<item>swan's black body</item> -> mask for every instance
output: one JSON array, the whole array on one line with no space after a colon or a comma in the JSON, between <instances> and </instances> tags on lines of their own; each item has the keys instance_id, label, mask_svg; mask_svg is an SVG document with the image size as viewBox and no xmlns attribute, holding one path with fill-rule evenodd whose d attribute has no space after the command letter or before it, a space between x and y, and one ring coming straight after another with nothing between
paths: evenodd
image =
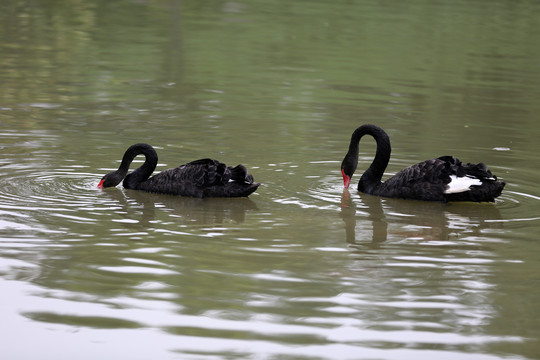
<instances>
[{"instance_id":1,"label":"swan's black body","mask_svg":"<svg viewBox=\"0 0 540 360\"><path fill-rule=\"evenodd\" d=\"M157 153L149 144L139 143L129 147L124 155L119 169L105 175L97 187L112 187L117 185L123 180L124 188L150 192L195 197L245 197L256 191L260 184L254 182L252 175L248 174L245 166L241 165L230 167L216 160L208 159L197 160L180 166L176 168L169 169L150 177L157 165ZM129 167L134 158L140 154L145 155L146 159L143 165L128 174Z\"/></svg>"},{"instance_id":2,"label":"swan's black body","mask_svg":"<svg viewBox=\"0 0 540 360\"><path fill-rule=\"evenodd\" d=\"M464 163L451 156L444 156L418 163L402 170L384 182L381 179L390 159L391 147L388 135L379 127L367 124L359 127L353 132L348 151L341 165L345 188L349 186L350 180L356 169L358 161L360 139L365 135L373 136L377 144L376 154L372 163L362 176L358 184L358 190L364 193L386 197L444 202L455 201L492 202L500 195L505 185L504 181L498 181L483 163L476 164Z\"/></svg>"}]
</instances>

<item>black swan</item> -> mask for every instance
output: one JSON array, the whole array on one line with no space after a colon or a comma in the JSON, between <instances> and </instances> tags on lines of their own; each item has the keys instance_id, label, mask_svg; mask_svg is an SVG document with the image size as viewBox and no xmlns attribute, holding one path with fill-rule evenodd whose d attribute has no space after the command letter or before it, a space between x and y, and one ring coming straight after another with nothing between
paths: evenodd
<instances>
[{"instance_id":1,"label":"black swan","mask_svg":"<svg viewBox=\"0 0 540 360\"><path fill-rule=\"evenodd\" d=\"M360 178L358 185L358 191L368 194L386 197L444 202L455 201L492 202L500 195L505 185L504 181L498 181L484 163L474 164L468 163L464 164L459 160L451 156L444 156L418 163L402 170L382 183L381 180L383 174L389 162L391 150L390 141L386 132L379 127L371 124L367 124L359 127L353 132L348 151L341 166L345 189L349 187L352 176L356 169L358 161L360 139L365 135L370 135L375 139L377 146L376 152L373 162Z\"/></svg>"},{"instance_id":2,"label":"black swan","mask_svg":"<svg viewBox=\"0 0 540 360\"><path fill-rule=\"evenodd\" d=\"M98 184L98 188L112 187L116 186L123 180L123 186L128 189L142 190L148 192L203 198L204 197L246 197L258 189L259 183L255 183L252 175L248 174L245 166L241 165L230 167L216 160L204 159L193 161L175 168L165 170L151 177L150 176L155 169L158 161L157 154L153 147L144 143L138 143L129 147L125 153L118 170L106 174ZM146 157L143 165L128 174L129 167L134 158L141 153Z\"/></svg>"}]
</instances>

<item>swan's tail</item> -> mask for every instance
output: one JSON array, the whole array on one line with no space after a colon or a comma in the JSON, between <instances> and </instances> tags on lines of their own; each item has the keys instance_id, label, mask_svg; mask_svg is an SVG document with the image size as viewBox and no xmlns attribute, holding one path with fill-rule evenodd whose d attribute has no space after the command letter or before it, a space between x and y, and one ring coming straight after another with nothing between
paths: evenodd
<instances>
[{"instance_id":1,"label":"swan's tail","mask_svg":"<svg viewBox=\"0 0 540 360\"><path fill-rule=\"evenodd\" d=\"M462 163L458 159L452 158L452 168L455 174L450 176L456 178L468 181L470 185L467 191L455 192L456 193L446 192L448 201L457 201L494 202L496 197L500 195L506 183L497 179L491 172L484 163L472 164L474 163Z\"/></svg>"},{"instance_id":2,"label":"swan's tail","mask_svg":"<svg viewBox=\"0 0 540 360\"><path fill-rule=\"evenodd\" d=\"M252 184L254 181L254 179L252 175L247 173L247 168L243 165L240 164L234 167L228 167L231 172L231 180L234 181L248 184Z\"/></svg>"},{"instance_id":3,"label":"swan's tail","mask_svg":"<svg viewBox=\"0 0 540 360\"><path fill-rule=\"evenodd\" d=\"M466 175L475 177L476 178L480 179L493 180L497 180L495 176L493 176L491 172L484 163L473 164L471 163L465 163L467 164L462 164L462 169Z\"/></svg>"}]
</instances>

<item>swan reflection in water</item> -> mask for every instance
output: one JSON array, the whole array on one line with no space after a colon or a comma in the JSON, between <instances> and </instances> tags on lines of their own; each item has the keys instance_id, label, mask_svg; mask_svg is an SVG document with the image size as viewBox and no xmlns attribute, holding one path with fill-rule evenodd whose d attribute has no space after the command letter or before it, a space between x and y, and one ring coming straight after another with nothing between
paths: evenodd
<instances>
[{"instance_id":1,"label":"swan reflection in water","mask_svg":"<svg viewBox=\"0 0 540 360\"><path fill-rule=\"evenodd\" d=\"M230 222L241 223L245 221L248 211L258 211L257 204L247 197L237 198L197 198L151 193L124 189L120 191L107 191L103 193L122 209L118 211L125 219L136 220L132 222L126 222L126 225L141 227L155 226L155 220L170 222L172 217L175 223L182 225L192 224L197 225L209 225L222 224Z\"/></svg>"},{"instance_id":2,"label":"swan reflection in water","mask_svg":"<svg viewBox=\"0 0 540 360\"><path fill-rule=\"evenodd\" d=\"M444 203L384 198L376 196L358 193L358 198L353 199L348 189L343 191L341 199L341 209L340 216L344 222L347 242L351 244L370 244L376 247L390 238L407 239L414 239L425 241L449 240L458 233L466 232L473 235L479 235L483 229L498 227L500 223L485 221L490 220L501 219L500 212L494 204L488 203L481 204L463 203ZM371 221L372 227L371 238L367 239L365 230L357 233L357 221L366 220Z\"/></svg>"}]
</instances>

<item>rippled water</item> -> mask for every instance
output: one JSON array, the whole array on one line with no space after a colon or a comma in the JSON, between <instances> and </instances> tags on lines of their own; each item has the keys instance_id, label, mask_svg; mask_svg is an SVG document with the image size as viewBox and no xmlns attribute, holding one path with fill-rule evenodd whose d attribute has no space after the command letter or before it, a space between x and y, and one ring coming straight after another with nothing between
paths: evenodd
<instances>
[{"instance_id":1,"label":"rippled water","mask_svg":"<svg viewBox=\"0 0 540 360\"><path fill-rule=\"evenodd\" d=\"M499 253L516 241L512 230L536 226L539 219L533 211L539 200L535 195L508 190L493 205L445 204L385 199L343 191L338 173L339 161L314 161L303 165L292 162L255 167L252 172L268 180L259 193L248 199L195 199L144 193L116 188L103 191L95 188L101 174L112 168L90 169L67 158L60 160L51 146L56 140L38 131L24 134L3 134L3 141L10 144L11 160L4 162L1 180L2 228L2 279L6 303L1 313L16 335L37 340L42 349L63 347L63 354L94 358L105 349L139 359L146 356L211 357L269 357L273 356L339 358L371 358L399 359L411 357L466 358L495 358L506 349L531 340L515 331L486 331L501 314L497 293L512 284L499 283L497 272L502 268L524 265L524 258ZM305 190L280 186L282 175L310 179ZM76 330L79 340L66 345L63 340ZM7 347L8 354L15 354L20 343Z\"/></svg>"},{"instance_id":2,"label":"rippled water","mask_svg":"<svg viewBox=\"0 0 540 360\"><path fill-rule=\"evenodd\" d=\"M110 358L167 359L536 359L540 353L540 291L538 287L540 208L537 126L539 85L537 3L437 4L426 1L372 4L365 2L217 2L97 2L70 4L52 3L25 8L3 4L2 8L0 117L0 266L2 357L8 359ZM394 148L386 175L426 158L449 154L471 162L483 161L508 185L494 204L444 204L380 198L343 190L339 167L353 129L365 122L375 122L388 131ZM247 199L195 199L138 192L121 188L96 189L100 177L117 167L126 147L141 140L154 145L159 153L158 171L199 158L213 157L233 165L244 163L262 187ZM370 139L362 139L356 182L373 157L376 144Z\"/></svg>"}]
</instances>

